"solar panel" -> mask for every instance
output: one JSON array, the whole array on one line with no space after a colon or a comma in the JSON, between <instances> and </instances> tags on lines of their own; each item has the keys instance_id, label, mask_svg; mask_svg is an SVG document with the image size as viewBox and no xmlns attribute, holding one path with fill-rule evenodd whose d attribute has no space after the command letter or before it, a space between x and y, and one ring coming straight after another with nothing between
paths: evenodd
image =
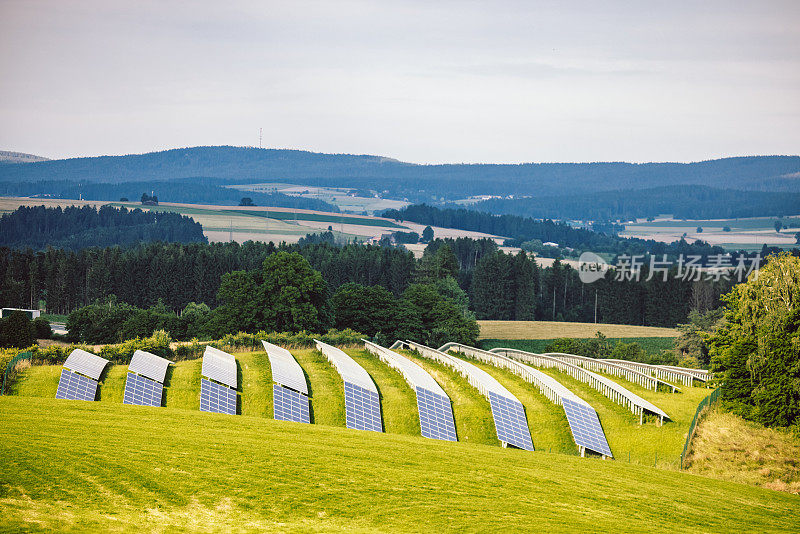
<instances>
[{"instance_id":1,"label":"solar panel","mask_svg":"<svg viewBox=\"0 0 800 534\"><path fill-rule=\"evenodd\" d=\"M238 387L236 359L233 356L213 347L207 346L204 353L201 372L203 376L229 386L234 389Z\"/></svg>"},{"instance_id":2,"label":"solar panel","mask_svg":"<svg viewBox=\"0 0 800 534\"><path fill-rule=\"evenodd\" d=\"M597 414L595 410L586 404L576 402L567 398L563 398L562 403L575 441L577 445L584 447L605 456L613 457Z\"/></svg>"},{"instance_id":3,"label":"solar panel","mask_svg":"<svg viewBox=\"0 0 800 534\"><path fill-rule=\"evenodd\" d=\"M457 440L450 399L442 388L422 367L401 355L371 342L364 340L365 348L377 356L386 364L402 373L406 380L416 392L418 412L420 419L421 435L428 438L455 441Z\"/></svg>"},{"instance_id":4,"label":"solar panel","mask_svg":"<svg viewBox=\"0 0 800 534\"><path fill-rule=\"evenodd\" d=\"M277 420L291 421L303 423L310 423L309 399L303 394L275 383L273 387L274 413L274 418Z\"/></svg>"},{"instance_id":5,"label":"solar panel","mask_svg":"<svg viewBox=\"0 0 800 534\"><path fill-rule=\"evenodd\" d=\"M308 395L308 391L304 373L300 366L288 350L261 340L270 361L273 381L286 387L290 388Z\"/></svg>"},{"instance_id":6,"label":"solar panel","mask_svg":"<svg viewBox=\"0 0 800 534\"><path fill-rule=\"evenodd\" d=\"M66 368L95 380L99 380L103 370L109 361L105 359L81 349L74 349L70 354L63 365Z\"/></svg>"},{"instance_id":7,"label":"solar panel","mask_svg":"<svg viewBox=\"0 0 800 534\"><path fill-rule=\"evenodd\" d=\"M166 359L142 350L136 350L133 355L129 367L129 372L133 372L161 383L163 383L167 369L171 362Z\"/></svg>"},{"instance_id":8,"label":"solar panel","mask_svg":"<svg viewBox=\"0 0 800 534\"><path fill-rule=\"evenodd\" d=\"M346 418L346 426L353 429L366 430L378 432L383 432L382 425L379 395L375 392L361 387L346 380L344 383Z\"/></svg>"},{"instance_id":9,"label":"solar panel","mask_svg":"<svg viewBox=\"0 0 800 534\"><path fill-rule=\"evenodd\" d=\"M162 403L163 385L159 382L128 371L125 388L123 402L125 404L160 407Z\"/></svg>"},{"instance_id":10,"label":"solar panel","mask_svg":"<svg viewBox=\"0 0 800 534\"><path fill-rule=\"evenodd\" d=\"M235 390L225 385L219 384L208 379L202 378L201 383L200 406L201 411L220 413L235 415L237 411L237 396Z\"/></svg>"},{"instance_id":11,"label":"solar panel","mask_svg":"<svg viewBox=\"0 0 800 534\"><path fill-rule=\"evenodd\" d=\"M421 435L428 438L453 441L457 441L456 432L450 400L447 396L443 396L420 387L416 387L418 410L420 419Z\"/></svg>"},{"instance_id":12,"label":"solar panel","mask_svg":"<svg viewBox=\"0 0 800 534\"><path fill-rule=\"evenodd\" d=\"M534 450L531 437L526 418L523 405L518 401L499 395L491 390L489 393L489 399L497 433L498 439L503 442L525 450Z\"/></svg>"},{"instance_id":13,"label":"solar panel","mask_svg":"<svg viewBox=\"0 0 800 534\"><path fill-rule=\"evenodd\" d=\"M95 401L96 394L98 383L94 380L73 372L67 369L62 370L56 394L56 399L84 400L85 401Z\"/></svg>"}]
</instances>

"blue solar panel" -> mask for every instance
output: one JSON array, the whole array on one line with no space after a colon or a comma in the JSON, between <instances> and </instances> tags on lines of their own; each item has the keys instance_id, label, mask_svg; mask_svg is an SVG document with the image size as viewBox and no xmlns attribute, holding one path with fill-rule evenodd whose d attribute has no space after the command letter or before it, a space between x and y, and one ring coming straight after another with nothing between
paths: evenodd
<instances>
[{"instance_id":1,"label":"blue solar panel","mask_svg":"<svg viewBox=\"0 0 800 534\"><path fill-rule=\"evenodd\" d=\"M56 393L56 399L65 399L91 401L95 400L98 382L94 380L63 368Z\"/></svg>"},{"instance_id":2,"label":"blue solar panel","mask_svg":"<svg viewBox=\"0 0 800 534\"><path fill-rule=\"evenodd\" d=\"M597 414L595 410L589 406L564 398L562 404L565 412L576 444L603 455L611 457L613 456L611 452Z\"/></svg>"},{"instance_id":3,"label":"blue solar panel","mask_svg":"<svg viewBox=\"0 0 800 534\"><path fill-rule=\"evenodd\" d=\"M235 415L237 408L237 399L236 390L224 385L202 378L201 383L200 406L201 411L220 413Z\"/></svg>"},{"instance_id":4,"label":"blue solar panel","mask_svg":"<svg viewBox=\"0 0 800 534\"><path fill-rule=\"evenodd\" d=\"M277 384L273 384L274 418L277 420L291 421L303 423L310 423L309 399L303 394Z\"/></svg>"},{"instance_id":5,"label":"blue solar panel","mask_svg":"<svg viewBox=\"0 0 800 534\"><path fill-rule=\"evenodd\" d=\"M525 414L523 405L518 402L499 395L493 392L489 392L489 398L498 438L501 441L521 449L530 450L534 450Z\"/></svg>"},{"instance_id":6,"label":"blue solar panel","mask_svg":"<svg viewBox=\"0 0 800 534\"><path fill-rule=\"evenodd\" d=\"M416 391L421 430L421 435L428 438L453 441L457 441L456 433L451 404L449 398L439 395L421 387L417 387Z\"/></svg>"},{"instance_id":7,"label":"blue solar panel","mask_svg":"<svg viewBox=\"0 0 800 534\"><path fill-rule=\"evenodd\" d=\"M127 404L160 407L162 402L163 385L158 382L134 373L128 372L126 382L124 394L123 403Z\"/></svg>"},{"instance_id":8,"label":"blue solar panel","mask_svg":"<svg viewBox=\"0 0 800 534\"><path fill-rule=\"evenodd\" d=\"M346 427L354 429L382 432L382 426L380 402L378 394L372 391L363 388L350 382L344 381L344 387L345 393Z\"/></svg>"}]
</instances>

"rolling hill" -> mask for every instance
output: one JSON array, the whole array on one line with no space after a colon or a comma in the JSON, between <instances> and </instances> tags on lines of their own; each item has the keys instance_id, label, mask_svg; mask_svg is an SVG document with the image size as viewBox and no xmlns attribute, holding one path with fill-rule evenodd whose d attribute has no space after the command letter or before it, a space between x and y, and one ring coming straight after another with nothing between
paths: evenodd
<instances>
[{"instance_id":1,"label":"rolling hill","mask_svg":"<svg viewBox=\"0 0 800 534\"><path fill-rule=\"evenodd\" d=\"M362 350L347 350L372 376L380 392L386 435L345 429L341 378L316 350L292 350L308 378L315 424L305 425L271 420L271 372L264 352L239 353L239 417L198 412L200 360L177 362L168 375L164 409L122 405L126 365L110 366L101 382L99 403L53 400L60 366L30 366L14 384L12 396L0 397L0 427L5 431L0 446L5 461L0 463L0 528L31 531L139 530L170 531L452 531L545 530L556 531L790 531L800 520L799 497L675 471L667 452L680 447L697 402L708 390L687 387L683 394L654 393L625 382L625 386L663 406L674 417L675 423L639 426L626 410L565 376L557 377L598 409L617 461L577 457L562 415L531 386L515 375L484 365L485 369L513 391L525 405L537 453L497 447L487 403L461 376L437 363L407 354L427 369L451 396L460 442L450 443L420 438L412 391L398 374ZM661 469L652 468L654 451ZM632 458L623 451L634 449Z\"/></svg>"},{"instance_id":2,"label":"rolling hill","mask_svg":"<svg viewBox=\"0 0 800 534\"><path fill-rule=\"evenodd\" d=\"M682 184L753 190L800 191L800 156L759 156L731 158L692 163L655 163L637 164L616 162L598 163L457 164L418 165L378 156L315 153L295 150L262 149L242 147L193 147L145 154L80 158L0 166L0 181L25 182L56 180L111 183L167 180L200 177L231 183L246 183L272 181L307 185L383 189L387 196L418 201L462 198L478 194L551 196L623 189L640 189Z\"/></svg>"}]
</instances>

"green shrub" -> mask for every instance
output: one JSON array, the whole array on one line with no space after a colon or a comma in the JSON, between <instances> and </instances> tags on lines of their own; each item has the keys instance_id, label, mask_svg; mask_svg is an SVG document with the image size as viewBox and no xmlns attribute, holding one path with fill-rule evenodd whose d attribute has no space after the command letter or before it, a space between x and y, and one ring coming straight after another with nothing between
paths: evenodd
<instances>
[{"instance_id":1,"label":"green shrub","mask_svg":"<svg viewBox=\"0 0 800 534\"><path fill-rule=\"evenodd\" d=\"M32 320L32 325L34 330L34 334L36 339L50 339L52 336L52 330L49 322L45 319L40 317Z\"/></svg>"},{"instance_id":2,"label":"green shrub","mask_svg":"<svg viewBox=\"0 0 800 534\"><path fill-rule=\"evenodd\" d=\"M29 346L35 343L35 333L34 328L28 316L23 312L19 311L15 311L6 317L0 318L0 347L13 347L20 348Z\"/></svg>"}]
</instances>

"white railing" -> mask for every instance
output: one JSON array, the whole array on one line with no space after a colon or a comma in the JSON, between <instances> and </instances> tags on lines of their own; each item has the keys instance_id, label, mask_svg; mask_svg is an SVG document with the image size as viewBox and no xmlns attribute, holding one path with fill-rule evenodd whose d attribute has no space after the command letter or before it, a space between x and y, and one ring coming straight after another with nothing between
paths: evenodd
<instances>
[{"instance_id":1,"label":"white railing","mask_svg":"<svg viewBox=\"0 0 800 534\"><path fill-rule=\"evenodd\" d=\"M533 353L517 349L505 348L494 348L489 351L528 363L537 367L552 368L566 373L576 379L589 385L611 400L631 410L635 415L639 415L641 422L645 413L651 413L657 415L661 423L670 417L661 409L610 379L556 357Z\"/></svg>"}]
</instances>

